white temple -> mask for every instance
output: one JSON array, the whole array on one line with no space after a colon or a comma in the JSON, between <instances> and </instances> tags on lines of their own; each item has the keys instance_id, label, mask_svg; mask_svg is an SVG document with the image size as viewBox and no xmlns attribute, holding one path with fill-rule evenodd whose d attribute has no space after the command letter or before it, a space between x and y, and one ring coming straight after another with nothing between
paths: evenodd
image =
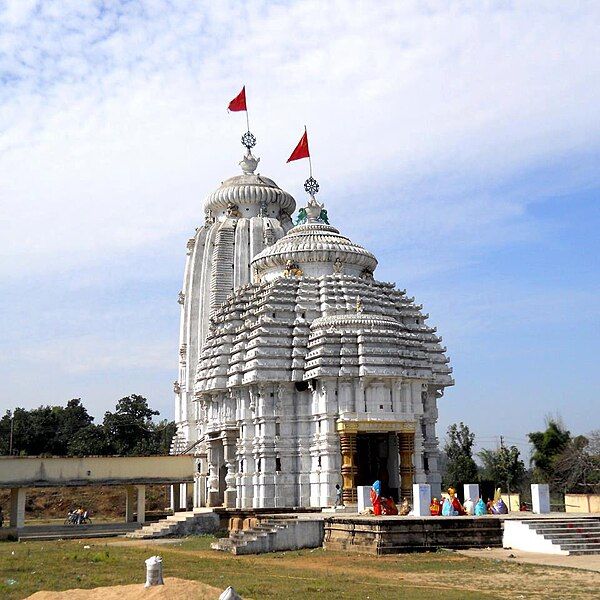
<instances>
[{"instance_id":1,"label":"white temple","mask_svg":"<svg viewBox=\"0 0 600 600\"><path fill-rule=\"evenodd\" d=\"M407 293L374 278L377 258L330 226L321 205L312 196L301 216L304 222L293 227L294 198L256 170L259 162L248 152L240 164L243 173L225 181L205 200L205 223L188 242L183 288L179 298L181 313L178 379L175 383L177 432L171 452L189 452L199 456L193 504L243 508L322 507L334 504L337 483L342 486L345 503L356 502L356 487L382 480L384 494L398 498L411 495L412 483L431 483L433 495L439 495L441 480L438 467L437 402L446 386L452 385L451 370L435 329L425 324L428 317Z\"/></svg>"}]
</instances>

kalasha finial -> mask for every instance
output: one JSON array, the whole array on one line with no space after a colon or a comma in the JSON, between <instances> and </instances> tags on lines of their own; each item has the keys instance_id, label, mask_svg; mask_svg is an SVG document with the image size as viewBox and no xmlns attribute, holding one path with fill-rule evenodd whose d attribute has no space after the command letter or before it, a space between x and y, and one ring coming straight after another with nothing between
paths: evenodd
<instances>
[{"instance_id":1,"label":"kalasha finial","mask_svg":"<svg viewBox=\"0 0 600 600\"><path fill-rule=\"evenodd\" d=\"M245 175L249 175L254 174L260 160L260 158L254 157L249 148L246 154L239 164L242 170Z\"/></svg>"}]
</instances>

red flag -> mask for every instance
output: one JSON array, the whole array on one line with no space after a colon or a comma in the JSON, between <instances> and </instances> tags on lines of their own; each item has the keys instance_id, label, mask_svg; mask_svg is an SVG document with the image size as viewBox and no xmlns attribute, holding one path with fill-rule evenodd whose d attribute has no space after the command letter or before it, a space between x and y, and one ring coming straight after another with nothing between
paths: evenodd
<instances>
[{"instance_id":1,"label":"red flag","mask_svg":"<svg viewBox=\"0 0 600 600\"><path fill-rule=\"evenodd\" d=\"M229 103L228 108L229 111L247 111L246 101L245 86L244 86L239 94Z\"/></svg>"},{"instance_id":2,"label":"red flag","mask_svg":"<svg viewBox=\"0 0 600 600\"><path fill-rule=\"evenodd\" d=\"M301 139L295 148L290 156L287 161L288 163L292 161L304 158L310 157L306 127L305 131Z\"/></svg>"}]
</instances>

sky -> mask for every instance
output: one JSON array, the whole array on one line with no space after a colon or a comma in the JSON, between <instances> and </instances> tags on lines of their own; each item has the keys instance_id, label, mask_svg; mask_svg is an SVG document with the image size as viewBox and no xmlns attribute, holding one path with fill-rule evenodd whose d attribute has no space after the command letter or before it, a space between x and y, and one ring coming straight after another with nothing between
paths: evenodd
<instances>
[{"instance_id":1,"label":"sky","mask_svg":"<svg viewBox=\"0 0 600 600\"><path fill-rule=\"evenodd\" d=\"M600 3L592 1L385 2L204 2L196 0L3 0L0 11L0 409L58 404L79 396L97 420L123 396L142 393L164 418L173 418L172 382L177 376L179 304L186 241L203 222L203 197L239 170L244 114L226 112L227 103L246 85L252 130L258 139L259 170L304 203L305 162L284 163L307 125L314 170L333 225L378 256L377 279L394 282L423 305L448 348L456 382L439 402L439 437L452 422L464 421L477 436L478 447L497 447L500 435L527 453L527 432L543 429L547 416L559 416L574 434L600 428L598 384L593 374L599 364L600 88Z\"/></svg>"}]
</instances>

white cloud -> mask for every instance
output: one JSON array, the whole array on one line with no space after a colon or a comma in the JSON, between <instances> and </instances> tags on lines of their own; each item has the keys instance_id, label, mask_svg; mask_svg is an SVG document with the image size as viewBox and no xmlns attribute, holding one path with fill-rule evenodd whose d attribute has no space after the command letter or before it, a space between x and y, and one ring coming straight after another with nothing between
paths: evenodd
<instances>
[{"instance_id":1,"label":"white cloud","mask_svg":"<svg viewBox=\"0 0 600 600\"><path fill-rule=\"evenodd\" d=\"M6 274L79 266L93 257L137 248L191 228L202 221L201 197L236 169L243 116L224 112L227 101L246 82L262 169L299 195L305 165L283 165L304 123L308 123L315 168L333 219L340 224L349 208L344 193L350 189L366 198L383 188L409 191L410 197L386 198L375 204L388 221L416 222L423 215L426 230L451 235L460 223L459 245L495 243L495 239L477 239L480 221L511 229L519 226L519 216L529 199L489 199L489 189L518 173L569 153L597 151L600 139L600 77L598 29L600 9L593 3L570 6L551 2L541 11L538 3L490 3L469 9L462 3L428 3L303 2L286 5L264 3L128 2L97 3L63 2L23 3L19 0L5 3L1 48L5 84L0 103L0 176L4 219L0 231L6 250L1 270ZM464 198L438 188L436 198L425 190L431 180L463 187Z\"/></svg>"},{"instance_id":2,"label":"white cloud","mask_svg":"<svg viewBox=\"0 0 600 600\"><path fill-rule=\"evenodd\" d=\"M67 338L55 338L19 348L5 353L2 359L8 363L15 361L34 369L47 369L62 376L81 375L100 372L108 375L121 372L168 370L174 371L176 367L176 343L169 344L162 341L152 341L146 338L142 343L120 338L110 338L101 334L91 334L89 335L74 335Z\"/></svg>"}]
</instances>

